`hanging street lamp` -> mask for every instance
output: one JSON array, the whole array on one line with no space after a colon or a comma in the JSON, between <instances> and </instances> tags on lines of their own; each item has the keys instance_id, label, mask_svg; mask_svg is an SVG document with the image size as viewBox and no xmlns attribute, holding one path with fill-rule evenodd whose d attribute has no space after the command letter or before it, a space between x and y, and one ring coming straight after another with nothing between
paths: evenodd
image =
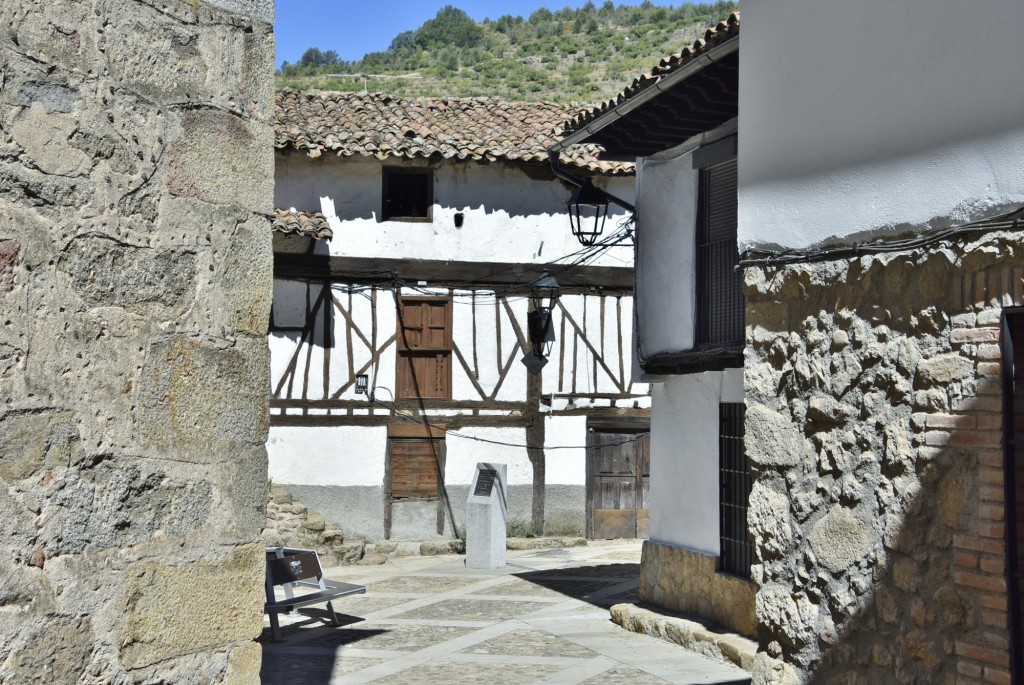
<instances>
[{"instance_id":1,"label":"hanging street lamp","mask_svg":"<svg viewBox=\"0 0 1024 685\"><path fill-rule=\"evenodd\" d=\"M555 339L552 312L560 292L560 286L546 269L531 286L531 308L527 315L528 336L533 349L523 357L522 362L531 373L538 373L546 363Z\"/></svg>"},{"instance_id":2,"label":"hanging street lamp","mask_svg":"<svg viewBox=\"0 0 1024 685\"><path fill-rule=\"evenodd\" d=\"M589 177L574 192L567 203L572 233L583 246L593 246L603 232L608 211L609 197L605 192L595 186Z\"/></svg>"}]
</instances>

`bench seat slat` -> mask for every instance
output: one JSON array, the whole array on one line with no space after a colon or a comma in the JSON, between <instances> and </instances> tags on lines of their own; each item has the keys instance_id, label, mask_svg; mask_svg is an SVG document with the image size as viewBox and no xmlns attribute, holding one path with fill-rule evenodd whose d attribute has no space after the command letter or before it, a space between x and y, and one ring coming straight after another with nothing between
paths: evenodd
<instances>
[{"instance_id":1,"label":"bench seat slat","mask_svg":"<svg viewBox=\"0 0 1024 685\"><path fill-rule=\"evenodd\" d=\"M327 589L322 591L274 601L265 603L265 612L272 611L288 610L292 607L301 607L319 603L346 596L365 593L365 587L353 584L328 581L324 580Z\"/></svg>"}]
</instances>

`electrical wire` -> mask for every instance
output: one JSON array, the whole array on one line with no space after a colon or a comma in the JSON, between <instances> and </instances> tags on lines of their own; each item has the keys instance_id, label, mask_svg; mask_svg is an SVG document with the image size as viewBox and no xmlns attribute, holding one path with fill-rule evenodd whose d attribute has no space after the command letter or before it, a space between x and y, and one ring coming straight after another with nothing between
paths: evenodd
<instances>
[{"instance_id":1,"label":"electrical wire","mask_svg":"<svg viewBox=\"0 0 1024 685\"><path fill-rule=\"evenodd\" d=\"M776 251L752 249L745 250L737 265L737 269L755 266L770 266L827 261L876 253L902 252L964 237L977 233L984 233L1002 230L1021 231L1020 221L1024 216L1024 206L1012 211L993 218L969 223L909 239L895 240L878 240L846 246L800 250L796 249L780 250Z\"/></svg>"},{"instance_id":2,"label":"electrical wire","mask_svg":"<svg viewBox=\"0 0 1024 685\"><path fill-rule=\"evenodd\" d=\"M372 403L393 412L397 416L411 420L418 424L445 431L445 435L485 443L503 446L530 449L556 450L567 449L588 449L588 445L576 446L544 446L540 448L530 445L490 439L469 435L448 429L444 424L438 424L430 423L426 416L413 414L396 409L393 403L389 405L370 396L369 398ZM634 433L634 438L613 442L602 443L599 447L608 447L634 443L651 433L647 432ZM382 386L375 386L373 390L382 389L393 395L390 390Z\"/></svg>"}]
</instances>

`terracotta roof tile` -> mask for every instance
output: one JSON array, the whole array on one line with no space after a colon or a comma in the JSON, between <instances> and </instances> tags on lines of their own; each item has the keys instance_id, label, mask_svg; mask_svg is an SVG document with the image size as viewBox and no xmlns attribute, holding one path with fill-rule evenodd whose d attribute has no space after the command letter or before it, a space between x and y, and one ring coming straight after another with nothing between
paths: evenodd
<instances>
[{"instance_id":1,"label":"terracotta roof tile","mask_svg":"<svg viewBox=\"0 0 1024 685\"><path fill-rule=\"evenodd\" d=\"M325 92L314 93L285 90L276 94L275 147L302 150L315 158L327 150L343 157L356 156L423 158L438 157L461 160L548 163L547 149L564 134L560 124L578 113L580 108L550 103L511 103L492 98L429 98L401 99L382 94L364 94ZM603 174L624 175L634 173L633 164L598 160L599 147L587 144L572 147L562 153L561 161L564 165Z\"/></svg>"},{"instance_id":2,"label":"terracotta roof tile","mask_svg":"<svg viewBox=\"0 0 1024 685\"><path fill-rule=\"evenodd\" d=\"M686 47L679 53L665 57L647 74L643 74L614 99L606 102L588 111L583 112L565 122L562 127L566 135L583 127L640 92L650 87L687 64L712 48L740 34L740 12L734 12L725 20L707 29L702 40L698 40L691 46Z\"/></svg>"},{"instance_id":3,"label":"terracotta roof tile","mask_svg":"<svg viewBox=\"0 0 1024 685\"><path fill-rule=\"evenodd\" d=\"M277 208L272 224L272 230L280 233L304 236L316 239L329 239L333 237L333 233L325 216L319 212L309 212Z\"/></svg>"}]
</instances>

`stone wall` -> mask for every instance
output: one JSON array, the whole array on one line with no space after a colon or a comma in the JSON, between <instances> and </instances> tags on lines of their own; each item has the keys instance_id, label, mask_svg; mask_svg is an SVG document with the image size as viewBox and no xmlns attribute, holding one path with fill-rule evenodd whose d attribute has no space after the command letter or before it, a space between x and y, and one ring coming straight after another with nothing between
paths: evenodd
<instances>
[{"instance_id":1,"label":"stone wall","mask_svg":"<svg viewBox=\"0 0 1024 685\"><path fill-rule=\"evenodd\" d=\"M643 546L639 594L640 600L677 612L698 616L715 622L728 629L749 637L755 636L756 620L754 609L755 586L747 580L717 572L717 558L686 549L645 540Z\"/></svg>"},{"instance_id":2,"label":"stone wall","mask_svg":"<svg viewBox=\"0 0 1024 685\"><path fill-rule=\"evenodd\" d=\"M272 267L268 213L273 192L272 81L272 0L5 0L0 6L0 392L0 606L0 683L256 682L259 673L263 562L259 537L265 506L268 363L266 332L270 304Z\"/></svg>"},{"instance_id":3,"label":"stone wall","mask_svg":"<svg viewBox=\"0 0 1024 685\"><path fill-rule=\"evenodd\" d=\"M267 520L261 537L266 546L279 546L317 549L323 566L354 564L364 558L366 546L365 540L347 539L339 528L328 525L321 513L309 510L306 504L294 498L291 492L278 486L272 486L266 512Z\"/></svg>"},{"instance_id":4,"label":"stone wall","mask_svg":"<svg viewBox=\"0 0 1024 685\"><path fill-rule=\"evenodd\" d=\"M1001 433L1000 308L1023 302L1024 242L1019 234L993 234L974 243L840 261L746 270L747 324L745 391L747 396L746 447L756 473L748 520L761 562L754 567L760 646L753 683L1009 683Z\"/></svg>"}]
</instances>

